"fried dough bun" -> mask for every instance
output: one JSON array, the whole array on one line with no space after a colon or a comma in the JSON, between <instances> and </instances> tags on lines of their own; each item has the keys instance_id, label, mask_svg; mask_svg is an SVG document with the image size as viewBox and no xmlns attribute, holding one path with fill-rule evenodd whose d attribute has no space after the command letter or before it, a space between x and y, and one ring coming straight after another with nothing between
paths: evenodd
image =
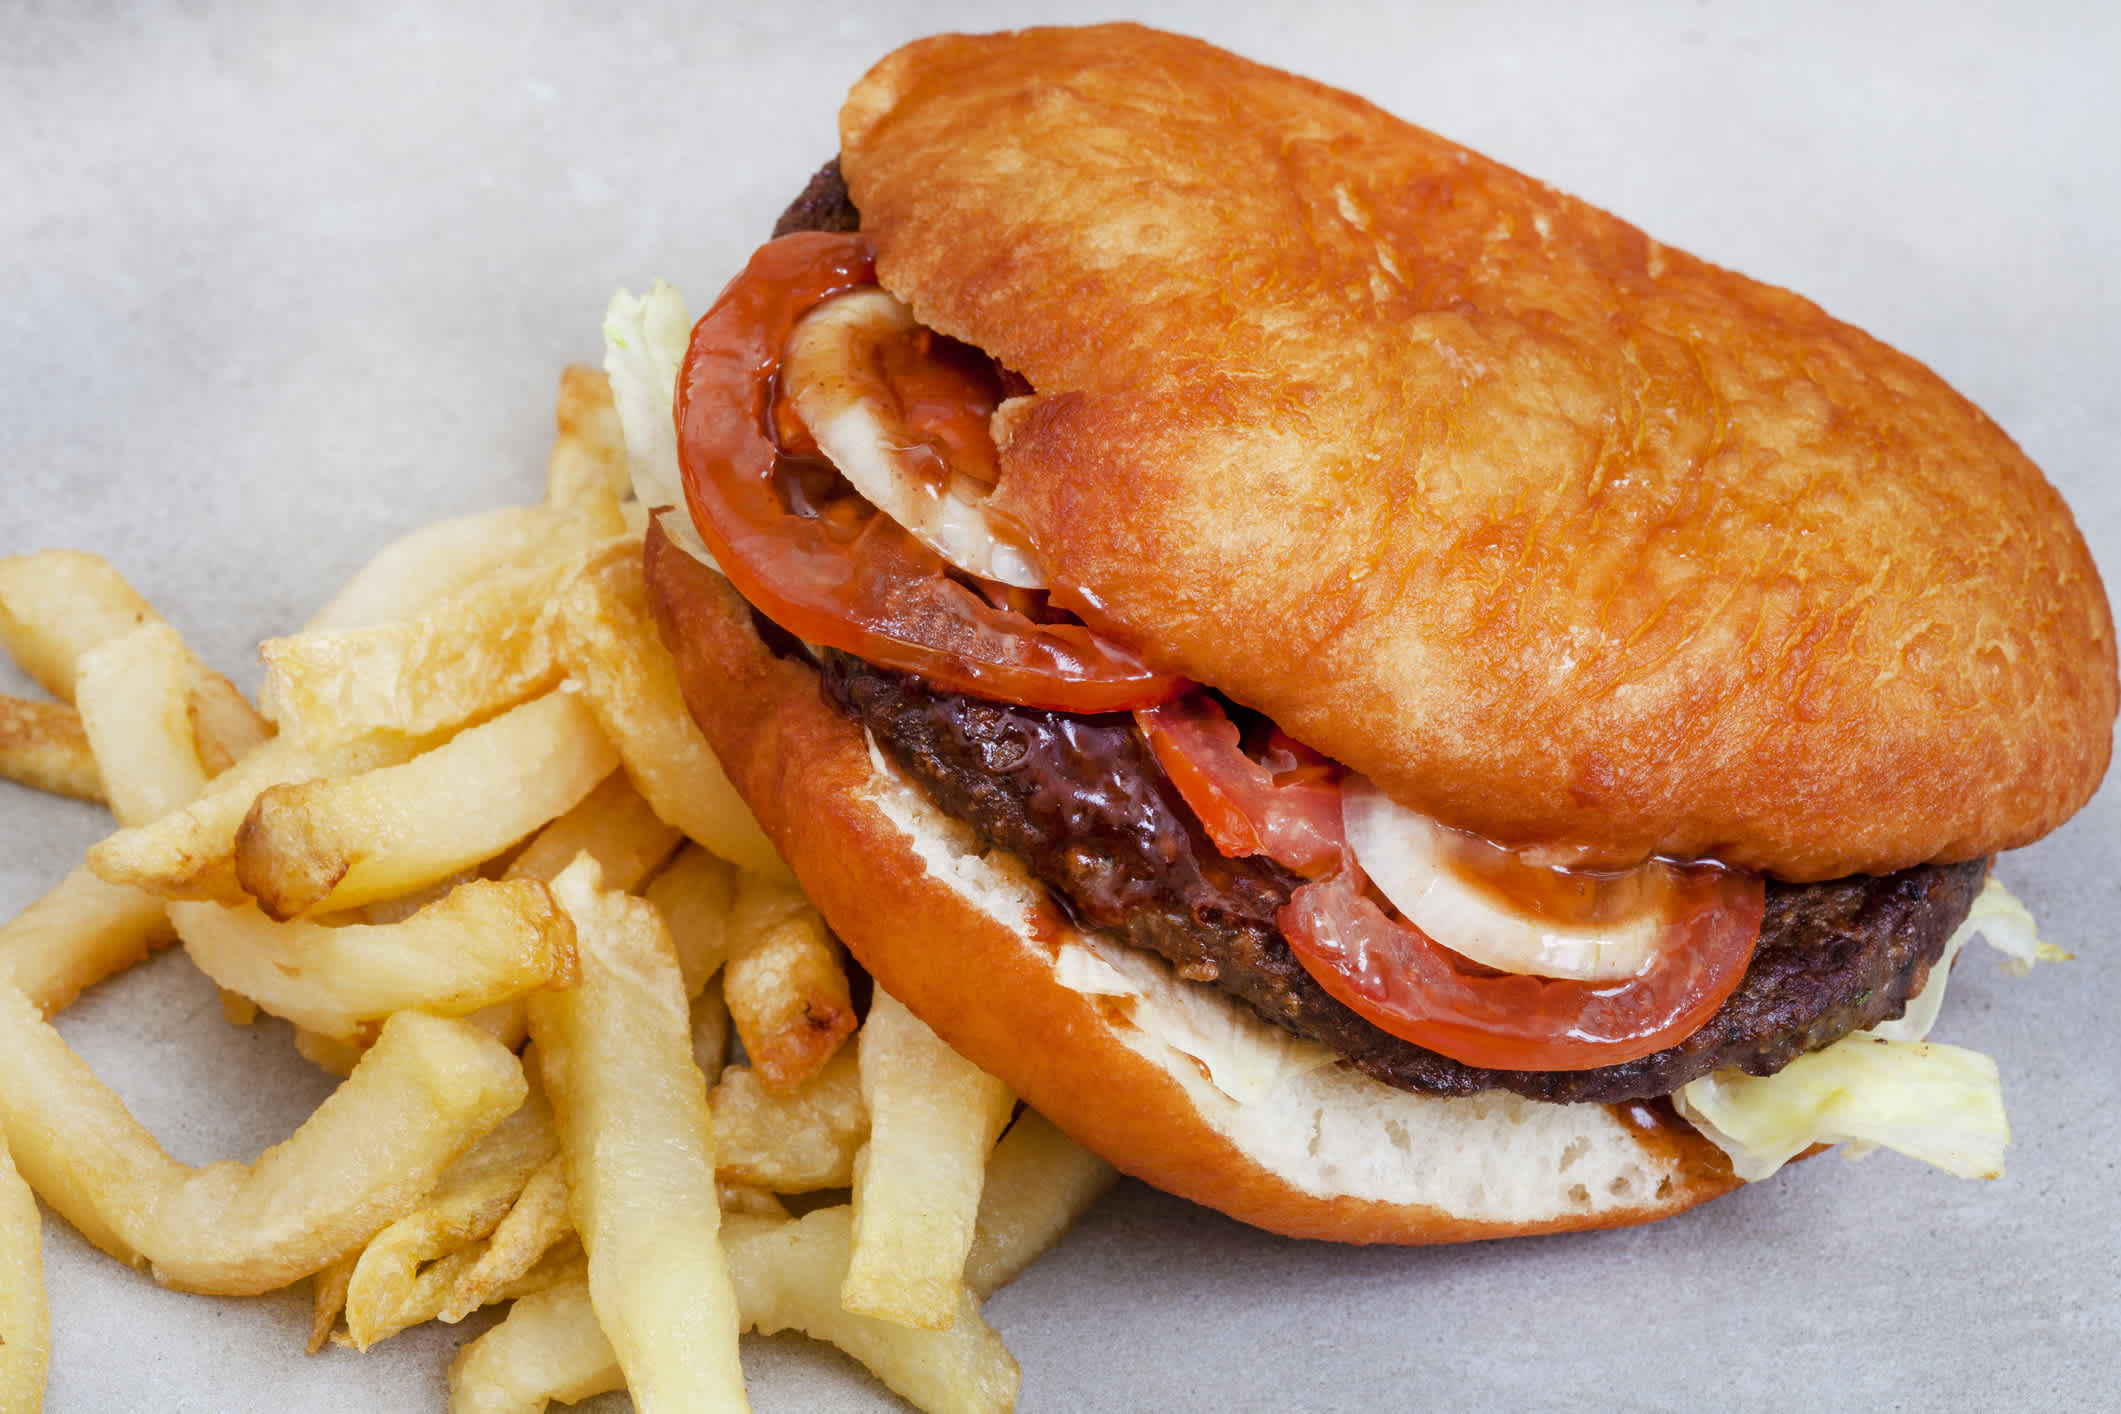
<instances>
[{"instance_id":1,"label":"fried dough bun","mask_svg":"<svg viewBox=\"0 0 2121 1414\"><path fill-rule=\"evenodd\" d=\"M841 113L842 167L884 284L929 326L983 348L1037 389L996 414L1002 481L989 506L1020 525L1055 583L1076 589L1094 624L1168 669L1223 690L1423 813L1509 844L1558 844L1587 864L1705 856L1801 882L1971 858L2031 842L2088 800L2107 765L2117 698L2113 625L2095 566L2061 499L2002 431L1921 365L1797 298L1661 245L1629 225L1347 95L1171 34L1111 26L922 40L890 55L857 84Z\"/></svg>"},{"instance_id":2,"label":"fried dough bun","mask_svg":"<svg viewBox=\"0 0 2121 1414\"><path fill-rule=\"evenodd\" d=\"M1071 928L1016 861L987 851L869 751L862 728L824 701L814 668L767 651L747 606L726 581L668 542L658 525L650 530L647 573L663 635L678 657L686 700L737 786L813 901L880 985L1078 1141L1150 1184L1282 1235L1353 1242L1427 1243L1623 1225L1664 1217L1739 1186L1722 1154L1693 1131L1660 1122L1642 1107L1544 1104L1499 1091L1460 1100L1392 1090L1256 1019L1221 994L1176 981L1161 962Z\"/></svg>"}]
</instances>

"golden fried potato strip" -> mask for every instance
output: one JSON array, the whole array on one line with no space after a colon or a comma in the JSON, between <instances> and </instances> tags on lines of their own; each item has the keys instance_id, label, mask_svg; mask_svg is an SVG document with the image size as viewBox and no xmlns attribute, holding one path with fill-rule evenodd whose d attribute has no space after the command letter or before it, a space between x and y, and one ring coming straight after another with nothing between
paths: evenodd
<instances>
[{"instance_id":1,"label":"golden fried potato strip","mask_svg":"<svg viewBox=\"0 0 2121 1414\"><path fill-rule=\"evenodd\" d=\"M1023 1108L988 1160L973 1241L964 1266L964 1285L983 1300L1011 1281L1058 1240L1118 1178L1115 1168L1074 1142L1036 1111Z\"/></svg>"},{"instance_id":2,"label":"golden fried potato strip","mask_svg":"<svg viewBox=\"0 0 2121 1414\"><path fill-rule=\"evenodd\" d=\"M698 996L707 982L724 964L728 953L730 912L736 897L738 872L735 866L695 844L687 843L661 872L652 879L643 894L663 917L674 943L688 996Z\"/></svg>"},{"instance_id":3,"label":"golden fried potato strip","mask_svg":"<svg viewBox=\"0 0 2121 1414\"><path fill-rule=\"evenodd\" d=\"M307 921L275 922L251 905L233 910L213 903L169 903L170 916L194 963L218 984L317 1035L341 1042L359 1042L373 1024L400 1010L415 1009L442 1016L463 1016L544 986L569 985L576 974L573 928L544 885L533 882L472 880L398 923L329 925Z\"/></svg>"},{"instance_id":4,"label":"golden fried potato strip","mask_svg":"<svg viewBox=\"0 0 2121 1414\"><path fill-rule=\"evenodd\" d=\"M824 1065L855 1030L856 1019L838 943L830 935L821 916L796 887L757 875L743 877L727 922L727 960L723 967L723 994L735 1026L759 1079L771 1089L792 1090Z\"/></svg>"},{"instance_id":5,"label":"golden fried potato strip","mask_svg":"<svg viewBox=\"0 0 2121 1414\"><path fill-rule=\"evenodd\" d=\"M457 730L552 689L562 673L547 615L554 597L584 561L579 555L553 564L493 572L428 607L415 617L356 629L320 630L264 641L259 650L266 669L260 700L265 714L282 729L317 747L377 732L419 737Z\"/></svg>"},{"instance_id":6,"label":"golden fried potato strip","mask_svg":"<svg viewBox=\"0 0 2121 1414\"><path fill-rule=\"evenodd\" d=\"M313 1355L319 1352L330 1339L344 1308L353 1268L359 1257L351 1256L340 1260L314 1274L312 1278L312 1328L304 1352Z\"/></svg>"},{"instance_id":7,"label":"golden fried potato strip","mask_svg":"<svg viewBox=\"0 0 2121 1414\"><path fill-rule=\"evenodd\" d=\"M0 641L28 674L55 696L69 703L76 701L79 664L88 653L143 626L165 626L161 616L103 558L82 552L57 550L0 559ZM187 654L187 696L200 756L210 775L241 758L270 735L270 728L228 680Z\"/></svg>"},{"instance_id":8,"label":"golden fried potato strip","mask_svg":"<svg viewBox=\"0 0 2121 1414\"><path fill-rule=\"evenodd\" d=\"M857 1041L862 1099L869 1117L870 1141L856 1161L853 1196L853 1253L840 1295L846 1310L929 1329L946 1329L964 1303L963 1273L974 1232L988 1156L1011 1114L1015 1098L1006 1086L962 1058L895 999L878 987Z\"/></svg>"},{"instance_id":9,"label":"golden fried potato strip","mask_svg":"<svg viewBox=\"0 0 2121 1414\"><path fill-rule=\"evenodd\" d=\"M683 836L657 816L623 770L616 771L574 807L547 825L509 864L505 878L551 882L580 854L587 853L597 861L606 888L630 893L679 848Z\"/></svg>"},{"instance_id":10,"label":"golden fried potato strip","mask_svg":"<svg viewBox=\"0 0 2121 1414\"><path fill-rule=\"evenodd\" d=\"M493 1229L486 1244L467 1268L455 1274L449 1291L436 1313L441 1320L454 1323L473 1311L502 1298L500 1294L533 1269L548 1252L573 1232L564 1157L556 1154L526 1179L512 1206Z\"/></svg>"},{"instance_id":11,"label":"golden fried potato strip","mask_svg":"<svg viewBox=\"0 0 2121 1414\"><path fill-rule=\"evenodd\" d=\"M614 496L583 495L570 504L505 507L439 521L414 529L381 550L305 625L304 632L358 629L414 617L435 602L494 572L531 568L565 559L627 531Z\"/></svg>"},{"instance_id":12,"label":"golden fried potato strip","mask_svg":"<svg viewBox=\"0 0 2121 1414\"><path fill-rule=\"evenodd\" d=\"M248 1165L224 1161L193 1170L171 1159L18 991L0 987L0 1119L21 1172L35 1191L95 1245L126 1263L149 1263L165 1285L214 1294L251 1294L278 1288L340 1260L427 1193L450 1162L521 1105L529 1090L517 1059L489 1037L461 1023L404 1011L392 1017L353 1075L289 1138Z\"/></svg>"},{"instance_id":13,"label":"golden fried potato strip","mask_svg":"<svg viewBox=\"0 0 2121 1414\"><path fill-rule=\"evenodd\" d=\"M35 1199L11 1161L4 1131L0 1131L0 1410L32 1412L40 1407L48 1369L50 1332L41 1255L41 1223Z\"/></svg>"},{"instance_id":14,"label":"golden fried potato strip","mask_svg":"<svg viewBox=\"0 0 2121 1414\"><path fill-rule=\"evenodd\" d=\"M74 702L76 665L83 654L142 625L161 621L160 616L107 561L96 555L71 550L51 550L0 559L0 642L26 673L59 700Z\"/></svg>"},{"instance_id":15,"label":"golden fried potato strip","mask_svg":"<svg viewBox=\"0 0 2121 1414\"><path fill-rule=\"evenodd\" d=\"M88 866L109 883L129 886L165 898L240 904L249 899L236 875L234 855L237 832L259 794L271 786L353 775L407 762L419 753L419 742L400 738L370 738L320 752L290 738L274 738L228 771L214 778L192 804L141 826L120 829L89 849Z\"/></svg>"},{"instance_id":16,"label":"golden fried potato strip","mask_svg":"<svg viewBox=\"0 0 2121 1414\"><path fill-rule=\"evenodd\" d=\"M976 1298L959 1286L947 1321L924 1329L855 1313L833 1298L844 1289L857 1246L855 1210L841 1206L815 1210L797 1221L781 1223L730 1216L728 1243L732 1273L747 1328L768 1334L791 1329L827 1341L860 1362L895 1392L931 1414L996 1414L1014 1408L1021 1372L996 1331L982 1319Z\"/></svg>"},{"instance_id":17,"label":"golden fried potato strip","mask_svg":"<svg viewBox=\"0 0 2121 1414\"><path fill-rule=\"evenodd\" d=\"M868 1368L888 1387L928 1414L1003 1414L1014 1407L1021 1380L1020 1369L968 1293L962 1293L949 1330L921 1330L847 1312L838 1304L837 1291L849 1261L852 1221L848 1207L820 1208L794 1221L731 1215L726 1219L728 1258L745 1328L769 1335L790 1329L829 1342ZM624 1380L609 1341L602 1334L585 1284L561 1284L516 1303L506 1319L461 1351L450 1372L451 1414L536 1414L548 1400L577 1401L623 1386Z\"/></svg>"},{"instance_id":18,"label":"golden fried potato strip","mask_svg":"<svg viewBox=\"0 0 2121 1414\"><path fill-rule=\"evenodd\" d=\"M649 606L639 547L621 544L592 559L556 604L560 651L571 677L583 687L604 729L616 745L630 776L662 817L714 853L743 867L785 879L790 874L722 769L684 703L674 659L661 640Z\"/></svg>"},{"instance_id":19,"label":"golden fried potato strip","mask_svg":"<svg viewBox=\"0 0 2121 1414\"><path fill-rule=\"evenodd\" d=\"M863 1102L860 1070L853 1052L844 1050L791 1092L767 1089L751 1068L738 1066L724 1071L709 1100L715 1116L717 1175L722 1181L749 1184L778 1193L801 1193L853 1184L856 1157L869 1137L869 1118Z\"/></svg>"},{"instance_id":20,"label":"golden fried potato strip","mask_svg":"<svg viewBox=\"0 0 2121 1414\"><path fill-rule=\"evenodd\" d=\"M517 1300L503 1320L461 1350L449 1368L450 1414L542 1414L549 1402L574 1403L626 1386L617 1356L602 1329L592 1305L587 1278L557 1285Z\"/></svg>"},{"instance_id":21,"label":"golden fried potato strip","mask_svg":"<svg viewBox=\"0 0 2121 1414\"><path fill-rule=\"evenodd\" d=\"M608 888L630 892L683 842L680 834L655 814L622 769L613 772L597 789L538 833L509 864L503 877L551 882L581 853L597 860ZM472 1017L473 1022L511 1047L519 1046L527 1032L527 1016L521 999L501 1003Z\"/></svg>"},{"instance_id":22,"label":"golden fried potato strip","mask_svg":"<svg viewBox=\"0 0 2121 1414\"><path fill-rule=\"evenodd\" d=\"M586 856L555 879L552 891L576 923L581 981L573 990L538 993L529 999L530 1027L558 1122L575 1224L588 1254L593 1305L639 1403L646 1408L747 1408L737 1352L737 1309L719 1239L720 1211L714 1183L711 1122L704 1083L692 1059L689 1012L673 946L655 910L642 899L602 890L595 862Z\"/></svg>"},{"instance_id":23,"label":"golden fried potato strip","mask_svg":"<svg viewBox=\"0 0 2121 1414\"><path fill-rule=\"evenodd\" d=\"M113 814L123 826L141 826L188 805L205 787L208 776L199 759L185 683L192 658L173 628L156 621L109 640L83 655L77 666L76 702Z\"/></svg>"},{"instance_id":24,"label":"golden fried potato strip","mask_svg":"<svg viewBox=\"0 0 2121 1414\"><path fill-rule=\"evenodd\" d=\"M343 1309L351 1340L359 1350L435 1315L459 1276L480 1258L476 1244L494 1232L514 1207L529 1180L558 1155L558 1138L549 1104L534 1090L529 1100L452 1164L417 1209L397 1219L368 1241L351 1272ZM461 1259L438 1271L443 1259Z\"/></svg>"},{"instance_id":25,"label":"golden fried potato strip","mask_svg":"<svg viewBox=\"0 0 2121 1414\"><path fill-rule=\"evenodd\" d=\"M579 695L563 688L524 704L404 764L350 776L269 787L258 796L238 831L234 854L237 879L269 915L280 919L350 908L422 887L492 857L577 804L618 765L617 757Z\"/></svg>"},{"instance_id":26,"label":"golden fried potato strip","mask_svg":"<svg viewBox=\"0 0 2121 1414\"><path fill-rule=\"evenodd\" d=\"M77 710L63 703L33 701L0 694L0 777L46 792L97 803L105 800L101 779Z\"/></svg>"},{"instance_id":27,"label":"golden fried potato strip","mask_svg":"<svg viewBox=\"0 0 2121 1414\"><path fill-rule=\"evenodd\" d=\"M562 372L556 405L556 437L548 458L546 502L554 506L569 506L598 491L622 498L629 493L631 479L622 429L607 376L600 370L582 365L569 365Z\"/></svg>"},{"instance_id":28,"label":"golden fried potato strip","mask_svg":"<svg viewBox=\"0 0 2121 1414\"><path fill-rule=\"evenodd\" d=\"M163 901L132 889L108 884L85 868L77 868L0 929L0 984L13 987L31 1000L43 1015L52 1015L70 1004L88 987L128 967L176 938Z\"/></svg>"}]
</instances>

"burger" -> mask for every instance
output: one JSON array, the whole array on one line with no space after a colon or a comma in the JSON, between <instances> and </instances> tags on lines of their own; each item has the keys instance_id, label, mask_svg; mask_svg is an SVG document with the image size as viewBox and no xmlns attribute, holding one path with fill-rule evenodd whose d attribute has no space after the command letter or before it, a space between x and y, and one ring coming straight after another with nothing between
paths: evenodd
<instances>
[{"instance_id":1,"label":"burger","mask_svg":"<svg viewBox=\"0 0 2121 1414\"><path fill-rule=\"evenodd\" d=\"M2050 952L1988 876L1990 857L2050 831L2087 801L2106 769L2117 697L2113 625L2097 572L2064 504L2004 433L1926 368L1798 298L1667 247L1622 221L1342 93L1167 33L1121 25L926 39L886 57L841 110L841 149L696 327L667 290L613 304L610 367L651 530L647 574L690 708L765 830L856 959L948 1041L1121 1170L1267 1229L1334 1240L1424 1242L1634 1223L1684 1210L1825 1143L1889 1144L1967 1174L1995 1172L2006 1135L1993 1063L1924 1039L1955 951L1977 928L2024 962Z\"/></svg>"}]
</instances>

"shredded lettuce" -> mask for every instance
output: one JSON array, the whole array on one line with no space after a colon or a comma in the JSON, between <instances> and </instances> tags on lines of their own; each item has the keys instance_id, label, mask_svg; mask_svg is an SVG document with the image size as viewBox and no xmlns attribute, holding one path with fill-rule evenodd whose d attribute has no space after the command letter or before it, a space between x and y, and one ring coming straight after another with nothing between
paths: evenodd
<instances>
[{"instance_id":1,"label":"shredded lettuce","mask_svg":"<svg viewBox=\"0 0 2121 1414\"><path fill-rule=\"evenodd\" d=\"M711 567L715 562L685 513L674 421L674 396L677 377L687 349L691 323L682 299L674 288L658 280L646 296L637 297L622 289L611 298L604 322L605 366L625 439L634 494L645 507L659 508L658 520L674 543Z\"/></svg>"},{"instance_id":2,"label":"shredded lettuce","mask_svg":"<svg viewBox=\"0 0 2121 1414\"><path fill-rule=\"evenodd\" d=\"M1924 1042L1941 1007L1953 961L1976 933L2005 956L2005 971L2024 976L2036 961L2067 960L2070 954L2040 940L2032 914L1992 877L1930 971L1925 987L1908 1003L1902 1016L1799 1059L1772 1077L1756 1077L1726 1069L1690 1083L1672 1097L1681 1113L1731 1157L1735 1171L1748 1182L1763 1179L1815 1144L1845 1144L1845 1156L1858 1159L1878 1147L1891 1148L1964 1177L1998 1177L2008 1136L1997 1069L1989 1057L1961 1048Z\"/></svg>"},{"instance_id":3,"label":"shredded lettuce","mask_svg":"<svg viewBox=\"0 0 2121 1414\"><path fill-rule=\"evenodd\" d=\"M1720 1071L1684 1086L1676 1097L1681 1113L1731 1157L1735 1171L1748 1182L1761 1180L1813 1145L1854 1141L1868 1147L1885 1146L1963 1177L1999 1177L2009 1136L1996 1064L1980 1052L1936 1043L1889 1041L1858 1035L1797 1059L1772 1077L1753 1077L1734 1070Z\"/></svg>"},{"instance_id":4,"label":"shredded lettuce","mask_svg":"<svg viewBox=\"0 0 2121 1414\"><path fill-rule=\"evenodd\" d=\"M1961 949L1977 934L2004 956L2003 971L2014 976L2028 975L2035 962L2071 960L2071 954L2039 938L2034 918L2022 903L1991 877L1934 965L1923 989L1909 1001L1901 1018L1880 1023L1869 1034L1893 1041L1918 1041L1927 1036L1940 1010L1952 967Z\"/></svg>"}]
</instances>

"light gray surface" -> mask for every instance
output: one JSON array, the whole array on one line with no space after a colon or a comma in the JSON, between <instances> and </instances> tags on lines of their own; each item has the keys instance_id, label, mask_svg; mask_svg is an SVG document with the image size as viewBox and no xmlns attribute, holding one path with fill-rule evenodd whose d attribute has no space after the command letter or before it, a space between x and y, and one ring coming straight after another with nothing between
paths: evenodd
<instances>
[{"instance_id":1,"label":"light gray surface","mask_svg":"<svg viewBox=\"0 0 2121 1414\"><path fill-rule=\"evenodd\" d=\"M799 4L639 5L372 6L347 19L267 17L262 6L12 6L0 48L0 389L7 443L0 554L64 544L109 555L213 663L254 688L256 639L291 629L387 538L437 516L536 496L558 367L596 357L607 292L663 275L704 304L834 142L837 98L873 57L916 33L1063 17L1067 6L872 4L848 15ZM1128 1186L988 1310L1025 1366L1024 1409L2101 1407L2121 1377L2115 1053L2118 792L2110 787L2075 824L2000 869L2079 962L2014 982L1977 954L1962 968L1939 1035L1999 1058L2018 1139L2001 1182L1962 1183L1894 1157L1820 1160L1676 1221L1633 1232L1404 1253L1286 1243ZM2121 500L2110 471L2121 436L2115 11L2095 5L1802 5L1745 15L1726 5L1479 7L1467 4L1243 11L1215 4L1143 6L1138 13L1340 85L1602 204L1694 252L1794 287L1935 365L2017 437L2064 490L2110 577L2121 568ZM45 1235L55 1339L49 1410L439 1409L455 1331L413 1333L371 1353L302 1358L303 1295L246 1303L171 1295L98 1256L54 1219ZM233 1032L198 975L170 956L82 1001L62 1027L181 1159L245 1158L287 1133L326 1091L273 1026ZM99 813L0 785L0 911L26 905L106 828ZM746 1344L759 1409L890 1408L848 1364L787 1340Z\"/></svg>"}]
</instances>

